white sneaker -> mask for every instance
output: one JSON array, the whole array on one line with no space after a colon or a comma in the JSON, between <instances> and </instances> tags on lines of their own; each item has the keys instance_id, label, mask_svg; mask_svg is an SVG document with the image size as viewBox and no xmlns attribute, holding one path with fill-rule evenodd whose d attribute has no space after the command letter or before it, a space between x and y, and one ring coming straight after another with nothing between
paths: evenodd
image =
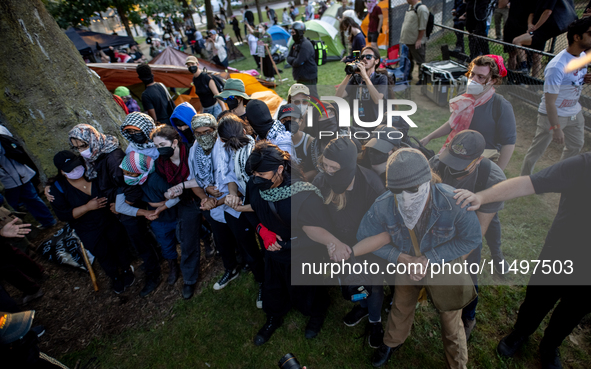
<instances>
[{"instance_id":1,"label":"white sneaker","mask_svg":"<svg viewBox=\"0 0 591 369\"><path fill-rule=\"evenodd\" d=\"M263 305L262 296L262 283L259 283L259 288L256 301L256 305L258 309L262 309Z\"/></svg>"}]
</instances>

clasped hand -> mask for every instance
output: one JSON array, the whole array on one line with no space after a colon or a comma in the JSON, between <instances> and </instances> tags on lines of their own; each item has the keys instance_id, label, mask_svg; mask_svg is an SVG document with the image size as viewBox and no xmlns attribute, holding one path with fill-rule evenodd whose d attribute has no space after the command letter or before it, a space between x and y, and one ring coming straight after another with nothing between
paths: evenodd
<instances>
[{"instance_id":1,"label":"clasped hand","mask_svg":"<svg viewBox=\"0 0 591 369\"><path fill-rule=\"evenodd\" d=\"M352 252L352 249L347 245L343 243L339 242L338 244L332 243L327 244L327 249L329 256L332 261L338 262L349 259Z\"/></svg>"}]
</instances>

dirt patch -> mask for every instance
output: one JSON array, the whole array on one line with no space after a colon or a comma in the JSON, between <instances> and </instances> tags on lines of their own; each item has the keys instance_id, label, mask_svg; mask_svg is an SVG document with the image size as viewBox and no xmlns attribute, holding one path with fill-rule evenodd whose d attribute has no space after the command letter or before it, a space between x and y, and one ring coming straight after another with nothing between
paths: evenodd
<instances>
[{"instance_id":1,"label":"dirt patch","mask_svg":"<svg viewBox=\"0 0 591 369\"><path fill-rule=\"evenodd\" d=\"M156 291L145 298L138 297L144 283L144 273L141 266L142 260L133 261L136 279L135 283L122 294L117 295L111 290L110 281L96 261L93 266L98 281L99 291L95 292L88 273L71 267L59 266L37 256L33 258L44 267L47 278L42 284L42 288L45 293L43 297L26 305L24 309L36 311L35 325L40 324L46 326L46 332L40 341L40 350L51 356L58 357L70 352L83 349L94 339L118 334L128 329L146 327L153 323L155 319L160 320L171 314L174 303L181 298L180 291L182 284L182 277L173 286L169 286L165 280L168 274L168 267L165 261L161 263L164 279ZM223 270L222 261L215 257L206 259L202 248L200 275L196 295L218 274ZM52 232L46 230L32 241L36 246L49 237ZM13 296L19 296L19 292L6 284L7 291Z\"/></svg>"}]
</instances>

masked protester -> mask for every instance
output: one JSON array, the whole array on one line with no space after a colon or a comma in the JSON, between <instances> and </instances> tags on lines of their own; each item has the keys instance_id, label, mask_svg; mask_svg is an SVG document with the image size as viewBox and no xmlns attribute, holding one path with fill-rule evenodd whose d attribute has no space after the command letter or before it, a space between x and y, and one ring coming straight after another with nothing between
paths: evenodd
<instances>
[{"instance_id":1,"label":"masked protester","mask_svg":"<svg viewBox=\"0 0 591 369\"><path fill-rule=\"evenodd\" d=\"M215 96L215 98L224 101L228 107L229 111L242 119L243 121L246 120L246 111L245 107L249 100L251 99L250 96L245 93L245 88L243 80L230 78L226 82L224 89L221 93ZM218 115L218 119L220 118Z\"/></svg>"},{"instance_id":2,"label":"masked protester","mask_svg":"<svg viewBox=\"0 0 591 369\"><path fill-rule=\"evenodd\" d=\"M312 44L304 35L306 31L306 27L304 23L300 21L295 21L291 27L291 34L294 42L290 49L287 59L287 63L292 66L292 75L294 80L298 83L303 84L309 87L312 95L318 98L317 88L318 76L318 66L315 59L315 52Z\"/></svg>"},{"instance_id":3,"label":"masked protester","mask_svg":"<svg viewBox=\"0 0 591 369\"><path fill-rule=\"evenodd\" d=\"M298 170L294 177L289 154L268 142L262 141L257 143L247 162L246 171L252 176L247 185L247 192L244 203L239 209L245 212L254 212L253 219L265 248L265 281L263 285L263 308L268 319L253 340L257 347L267 342L275 331L282 325L283 318L293 306L310 316L305 332L305 338L312 339L318 335L324 322L328 305L328 295L322 286L292 286L292 263L297 270L302 261L297 257L292 259L293 252L298 249L298 255L306 255L320 252L325 254L324 248L310 241L326 244L339 241L326 230L329 226L320 194L317 188L303 180L303 173Z\"/></svg>"},{"instance_id":4,"label":"masked protester","mask_svg":"<svg viewBox=\"0 0 591 369\"><path fill-rule=\"evenodd\" d=\"M51 204L59 219L69 223L81 240L86 248L96 257L105 273L111 280L112 288L115 293L119 294L134 283L135 279L127 254L125 230L112 212L109 211L107 198L100 187L98 177L91 180L85 178L85 167L82 159L69 151L61 151L54 156L54 164L59 171L51 187L51 192L54 198Z\"/></svg>"},{"instance_id":5,"label":"masked protester","mask_svg":"<svg viewBox=\"0 0 591 369\"><path fill-rule=\"evenodd\" d=\"M438 177L432 175L427 160L419 150L405 148L395 151L389 158L387 164L387 187L391 193L379 197L362 219L357 235L360 242L353 247L355 257L370 252L396 265L400 263L407 265L413 263L423 266L418 268L410 268L409 274L396 274L393 305L389 315L383 342L372 358L372 366L377 367L383 366L405 341L410 333L417 301L427 269L428 264L441 263L441 260L451 261L459 257L466 256L481 244L481 234L477 216L456 204L452 187L434 182L439 181ZM448 368L466 368L468 355L465 333L461 318L461 310L440 312L443 342ZM415 233L421 256L414 256L414 247L409 230Z\"/></svg>"},{"instance_id":6,"label":"masked protester","mask_svg":"<svg viewBox=\"0 0 591 369\"><path fill-rule=\"evenodd\" d=\"M316 170L312 159L311 150L311 146L314 140L312 136L304 132L305 124L301 114L301 110L296 106L292 104L286 104L279 108L278 118L281 122L292 135L292 143L298 158L298 163L304 172L305 178L309 180L313 179L318 172Z\"/></svg>"},{"instance_id":7,"label":"masked protester","mask_svg":"<svg viewBox=\"0 0 591 369\"><path fill-rule=\"evenodd\" d=\"M178 105L173 112L170 119L172 125L177 131L181 137L182 141L187 144L189 147L193 145L195 139L191 129L191 120L197 113L192 105L187 102L185 102Z\"/></svg>"},{"instance_id":8,"label":"masked protester","mask_svg":"<svg viewBox=\"0 0 591 369\"><path fill-rule=\"evenodd\" d=\"M267 140L276 145L283 150L288 152L295 161L297 159L291 138L291 134L279 120L274 120L271 115L269 108L262 100L251 100L246 108L246 115L248 123L251 125L257 136L257 140Z\"/></svg>"},{"instance_id":9,"label":"masked protester","mask_svg":"<svg viewBox=\"0 0 591 369\"><path fill-rule=\"evenodd\" d=\"M213 98L220 93L213 78L203 71L199 66L199 62L197 58L193 56L187 56L185 64L188 69L193 75L193 81L192 83L195 89L195 93L199 96L200 102L203 108L202 111L203 114L211 114L216 118L225 108L224 103Z\"/></svg>"},{"instance_id":10,"label":"masked protester","mask_svg":"<svg viewBox=\"0 0 591 369\"><path fill-rule=\"evenodd\" d=\"M356 235L363 216L378 197L386 192L384 184L374 172L357 164L357 147L353 141L347 137L330 140L320 159L322 171L314 180L313 184L320 189L333 227L330 231L344 244L353 246L357 241ZM369 314L369 320L370 332L368 341L371 347L376 348L382 344L383 329L381 322L381 309L383 301L383 283L372 287L372 291L369 297L354 307L343 319L344 324L348 326L355 326ZM371 262L382 262L378 257L369 256L367 260Z\"/></svg>"},{"instance_id":11,"label":"masked protester","mask_svg":"<svg viewBox=\"0 0 591 369\"><path fill-rule=\"evenodd\" d=\"M158 151L154 144L149 138L151 133L156 128L153 119L147 114L136 112L128 114L120 129L122 134L129 142L126 153L133 151L147 155L156 160L159 155Z\"/></svg>"},{"instance_id":12,"label":"masked protester","mask_svg":"<svg viewBox=\"0 0 591 369\"><path fill-rule=\"evenodd\" d=\"M379 175L383 183L385 183L386 177L386 164L389 157L393 152L400 148L401 143L402 133L393 127L388 127L384 125L379 125L373 132L374 137L365 144L364 149L364 155L362 161L364 166L372 169L375 173Z\"/></svg>"},{"instance_id":13,"label":"masked protester","mask_svg":"<svg viewBox=\"0 0 591 369\"><path fill-rule=\"evenodd\" d=\"M511 104L495 91L494 85L499 84L507 74L502 57L497 55L483 55L471 61L467 75L469 79L466 93L456 97L450 100L450 109L452 114L448 121L420 141L425 147L431 140L448 135L445 143L439 152L441 153L456 134L467 129L476 130L484 136L486 143L486 151L485 156L494 159L503 171L506 167L514 151L516 139L516 127L515 118Z\"/></svg>"}]
</instances>

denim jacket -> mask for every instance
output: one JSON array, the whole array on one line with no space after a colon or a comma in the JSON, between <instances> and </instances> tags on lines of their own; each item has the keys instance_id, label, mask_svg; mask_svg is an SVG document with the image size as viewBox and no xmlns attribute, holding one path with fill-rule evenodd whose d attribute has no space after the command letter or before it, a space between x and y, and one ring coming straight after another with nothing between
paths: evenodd
<instances>
[{"instance_id":1,"label":"denim jacket","mask_svg":"<svg viewBox=\"0 0 591 369\"><path fill-rule=\"evenodd\" d=\"M429 218L427 229L420 243L420 252L428 258L430 263L440 263L444 260L448 262L468 253L472 250L478 248L482 241L481 228L475 212L466 210L455 204L453 187L443 184L433 184L431 188L432 213ZM395 205L394 196L390 191L377 198L362 220L357 235L358 241L387 231L391 237L392 243L384 246L372 253L395 265L401 253L415 255L409 231L405 225L403 219Z\"/></svg>"}]
</instances>

